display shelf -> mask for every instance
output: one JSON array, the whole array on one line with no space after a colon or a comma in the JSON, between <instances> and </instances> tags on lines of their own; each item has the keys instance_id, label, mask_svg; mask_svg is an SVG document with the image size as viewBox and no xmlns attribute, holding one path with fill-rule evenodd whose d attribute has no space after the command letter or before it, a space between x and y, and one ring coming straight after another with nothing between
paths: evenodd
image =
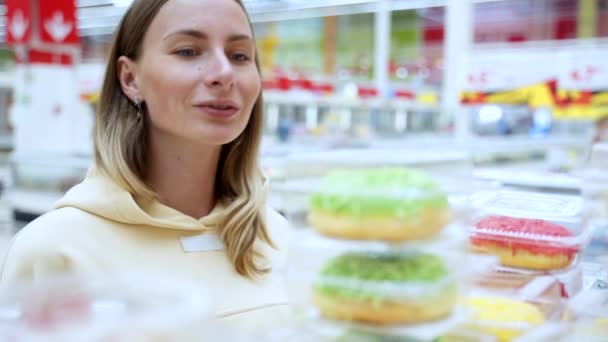
<instances>
[{"instance_id":1,"label":"display shelf","mask_svg":"<svg viewBox=\"0 0 608 342\"><path fill-rule=\"evenodd\" d=\"M589 143L587 139L572 135L552 135L541 138L533 138L525 135L517 136L509 136L485 137L477 136L462 140L448 134L434 133L430 134L423 133L406 136L401 139L380 139L370 143L370 147L384 148L388 147L397 148L451 149L459 149L469 152L474 163L488 165L508 159L528 160L545 156L551 149L572 149L582 156L589 147Z\"/></svg>"},{"instance_id":2,"label":"display shelf","mask_svg":"<svg viewBox=\"0 0 608 342\"><path fill-rule=\"evenodd\" d=\"M31 190L11 189L7 194L7 199L12 209L20 212L30 214L33 216L38 216L47 212L53 208L53 206L63 195L62 193Z\"/></svg>"},{"instance_id":3,"label":"display shelf","mask_svg":"<svg viewBox=\"0 0 608 342\"><path fill-rule=\"evenodd\" d=\"M88 169L93 163L93 158L89 156L63 155L52 153L40 153L34 154L28 153L26 154L12 155L9 162L9 174L6 181L8 184L6 192L6 198L16 219L28 221L51 210L55 204L69 188L78 183L84 178Z\"/></svg>"},{"instance_id":4,"label":"display shelf","mask_svg":"<svg viewBox=\"0 0 608 342\"><path fill-rule=\"evenodd\" d=\"M275 91L264 91L264 99L266 104L296 105L305 106L314 106L318 107L325 106L329 107L350 108L386 109L415 110L437 110L440 108L435 104L427 104L411 101L394 99L374 98L364 99L366 98L352 98L337 96L319 96L312 94L290 93L286 93Z\"/></svg>"}]
</instances>

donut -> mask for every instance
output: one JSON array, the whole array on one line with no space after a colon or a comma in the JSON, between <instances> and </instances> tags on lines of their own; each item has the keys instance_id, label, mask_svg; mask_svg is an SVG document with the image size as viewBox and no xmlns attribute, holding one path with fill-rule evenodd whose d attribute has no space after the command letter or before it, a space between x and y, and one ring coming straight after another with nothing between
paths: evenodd
<instances>
[{"instance_id":1,"label":"donut","mask_svg":"<svg viewBox=\"0 0 608 342\"><path fill-rule=\"evenodd\" d=\"M386 325L404 323L415 323L436 320L450 315L457 300L458 293L456 283L450 279L447 268L440 257L430 254L419 253L401 254L390 252L379 253L351 252L332 258L323 268L313 290L313 301L323 316L333 320L352 321L378 325Z\"/></svg>"},{"instance_id":2,"label":"donut","mask_svg":"<svg viewBox=\"0 0 608 342\"><path fill-rule=\"evenodd\" d=\"M545 319L543 313L535 306L526 302L514 300L506 298L486 296L473 296L465 299L465 308L471 312L471 317L470 322L465 324L466 328L473 331L479 331L496 337L499 342L508 342L520 336L528 330L537 326L543 323Z\"/></svg>"},{"instance_id":3,"label":"donut","mask_svg":"<svg viewBox=\"0 0 608 342\"><path fill-rule=\"evenodd\" d=\"M357 240L401 241L430 238L437 234L450 220L450 212L447 198L430 176L419 171L400 168L386 168L382 169L365 169L331 172L322 179L320 187L311 197L309 220L313 228L325 235L337 238Z\"/></svg>"},{"instance_id":4,"label":"donut","mask_svg":"<svg viewBox=\"0 0 608 342\"><path fill-rule=\"evenodd\" d=\"M578 248L574 246L561 246L555 243L546 242L533 237L536 236L565 238L573 236L571 232L564 227L553 223L538 219L519 218L504 216L491 216L483 219L476 224L476 233L470 238L475 251L496 255L500 259L500 263L505 266L535 270L552 270L565 268L569 266L578 252ZM500 236L494 233L519 233L522 237Z\"/></svg>"}]
</instances>

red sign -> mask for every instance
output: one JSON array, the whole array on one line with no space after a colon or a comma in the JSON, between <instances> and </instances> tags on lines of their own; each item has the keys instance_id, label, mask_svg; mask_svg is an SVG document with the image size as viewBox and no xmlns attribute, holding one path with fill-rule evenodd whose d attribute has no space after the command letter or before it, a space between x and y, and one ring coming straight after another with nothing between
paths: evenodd
<instances>
[{"instance_id":1,"label":"red sign","mask_svg":"<svg viewBox=\"0 0 608 342\"><path fill-rule=\"evenodd\" d=\"M6 40L9 45L21 44L29 42L31 35L31 30L32 24L29 0L6 0L7 15L6 16Z\"/></svg>"},{"instance_id":2,"label":"red sign","mask_svg":"<svg viewBox=\"0 0 608 342\"><path fill-rule=\"evenodd\" d=\"M78 44L79 42L76 13L76 0L41 0L39 4L40 22L41 40L46 43L63 44Z\"/></svg>"}]
</instances>

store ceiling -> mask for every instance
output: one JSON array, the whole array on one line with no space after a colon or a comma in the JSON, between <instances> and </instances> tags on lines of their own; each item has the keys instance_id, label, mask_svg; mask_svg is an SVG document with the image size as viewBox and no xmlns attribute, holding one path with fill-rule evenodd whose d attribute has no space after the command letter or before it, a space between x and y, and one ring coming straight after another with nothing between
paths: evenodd
<instances>
[{"instance_id":1,"label":"store ceiling","mask_svg":"<svg viewBox=\"0 0 608 342\"><path fill-rule=\"evenodd\" d=\"M274 21L325 16L375 12L378 6L379 0L243 0L254 22ZM78 12L80 34L84 36L95 36L111 34L125 10L130 0L78 0L79 14ZM446 0L386 0L391 10L426 8L445 5ZM4 41L5 14L6 10L4 0L0 0L0 42ZM474 0L478 2L505 1L503 0Z\"/></svg>"}]
</instances>

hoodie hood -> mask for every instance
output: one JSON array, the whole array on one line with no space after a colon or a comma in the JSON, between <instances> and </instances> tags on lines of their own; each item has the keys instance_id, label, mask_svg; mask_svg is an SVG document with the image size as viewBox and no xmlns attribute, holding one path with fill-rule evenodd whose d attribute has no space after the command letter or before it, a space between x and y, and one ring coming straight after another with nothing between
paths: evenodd
<instances>
[{"instance_id":1,"label":"hoodie hood","mask_svg":"<svg viewBox=\"0 0 608 342\"><path fill-rule=\"evenodd\" d=\"M68 207L73 207L103 218L120 223L136 225L142 225L160 228L197 231L215 230L220 223L222 207L216 206L210 214L199 219L194 218L166 206L154 200L149 203L138 203L131 194L93 168L88 173L84 181L71 189L66 194L55 206L56 209Z\"/></svg>"}]
</instances>

